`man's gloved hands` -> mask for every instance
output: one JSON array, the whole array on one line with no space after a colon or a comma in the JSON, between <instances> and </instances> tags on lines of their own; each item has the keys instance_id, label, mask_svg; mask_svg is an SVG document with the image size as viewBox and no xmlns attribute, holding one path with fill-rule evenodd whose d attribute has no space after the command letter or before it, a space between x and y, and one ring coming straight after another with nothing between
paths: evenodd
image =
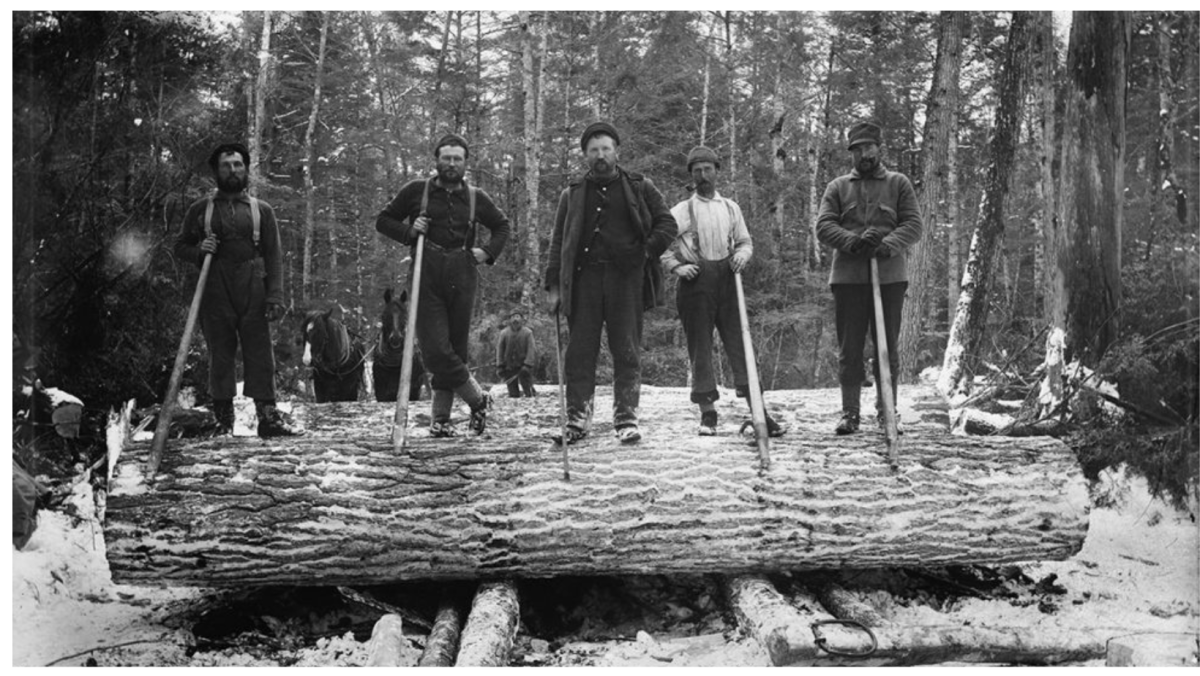
<instances>
[{"instance_id":1,"label":"man's gloved hands","mask_svg":"<svg viewBox=\"0 0 1200 676\"><path fill-rule=\"evenodd\" d=\"M277 321L283 317L285 313L285 308L282 304L269 302L266 309L266 317L269 322Z\"/></svg>"},{"instance_id":2,"label":"man's gloved hands","mask_svg":"<svg viewBox=\"0 0 1200 676\"><path fill-rule=\"evenodd\" d=\"M881 242L872 249L871 254L872 257L880 259L884 259L892 257L897 253L892 247L887 244Z\"/></svg>"},{"instance_id":3,"label":"man's gloved hands","mask_svg":"<svg viewBox=\"0 0 1200 676\"><path fill-rule=\"evenodd\" d=\"M744 250L735 251L730 260L730 267L734 273L741 273L745 268L751 257L751 252Z\"/></svg>"},{"instance_id":4,"label":"man's gloved hands","mask_svg":"<svg viewBox=\"0 0 1200 676\"><path fill-rule=\"evenodd\" d=\"M685 263L676 267L672 270L676 275L684 279L690 280L695 278L699 274L700 270L698 265L689 263Z\"/></svg>"},{"instance_id":5,"label":"man's gloved hands","mask_svg":"<svg viewBox=\"0 0 1200 676\"><path fill-rule=\"evenodd\" d=\"M877 247L882 241L885 233L880 228L873 226L869 227L860 235L862 240L871 248Z\"/></svg>"},{"instance_id":6,"label":"man's gloved hands","mask_svg":"<svg viewBox=\"0 0 1200 676\"><path fill-rule=\"evenodd\" d=\"M841 248L843 252L854 255L860 254L865 252L870 248L860 235L851 232L849 239L845 242Z\"/></svg>"}]
</instances>

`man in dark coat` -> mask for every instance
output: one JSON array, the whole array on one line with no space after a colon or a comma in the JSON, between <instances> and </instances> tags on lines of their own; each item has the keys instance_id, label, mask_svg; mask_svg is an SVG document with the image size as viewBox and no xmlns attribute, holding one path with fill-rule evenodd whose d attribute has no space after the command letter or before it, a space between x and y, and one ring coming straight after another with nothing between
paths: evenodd
<instances>
[{"instance_id":1,"label":"man in dark coat","mask_svg":"<svg viewBox=\"0 0 1200 676\"><path fill-rule=\"evenodd\" d=\"M484 433L490 400L468 369L470 324L478 288L480 264L492 265L505 246L510 233L510 221L486 192L468 185L464 174L469 151L466 139L456 134L447 134L434 145L437 176L408 182L377 217L377 231L399 242L415 246L418 235L425 234L423 265L418 301L416 332L425 368L431 375L431 437L452 437L456 433L449 419L455 393L471 407L470 430L476 434ZM476 220L492 233L486 246L476 242Z\"/></svg>"},{"instance_id":2,"label":"man in dark coat","mask_svg":"<svg viewBox=\"0 0 1200 676\"><path fill-rule=\"evenodd\" d=\"M863 347L868 331L874 331L875 319L870 270L870 258L878 259L879 279L894 401L900 357L898 342L903 303L908 283L906 269L907 250L921 238L922 221L912 183L903 174L887 170L881 162L883 147L881 127L869 122L859 122L848 133L848 148L855 162L852 172L831 181L825 190L817 222L817 236L821 242L834 248L831 271L829 279L834 298L836 331L839 349L839 381L842 393L842 415L835 430L839 435L858 432L861 384L864 379ZM874 372L877 391L877 410L883 407L877 360Z\"/></svg>"},{"instance_id":3,"label":"man in dark coat","mask_svg":"<svg viewBox=\"0 0 1200 676\"><path fill-rule=\"evenodd\" d=\"M637 413L640 393L640 353L644 310L663 304L662 272L657 260L676 236L677 226L659 191L647 177L623 169L617 164L620 136L614 126L600 121L585 128L580 144L590 171L563 190L558 205L545 279L550 312L561 312L570 326L565 358L566 393L568 413L566 444L579 440L590 432L601 331L606 331L614 367L614 430L623 443L636 443L640 438Z\"/></svg>"},{"instance_id":4,"label":"man in dark coat","mask_svg":"<svg viewBox=\"0 0 1200 676\"><path fill-rule=\"evenodd\" d=\"M182 231L173 247L177 258L202 267L205 256L213 255L198 316L210 356L209 382L218 434L232 434L234 420L233 399L236 393L235 358L240 343L243 361L244 395L255 400L258 421L257 432L260 437L291 436L299 433L288 416L276 408L275 365L269 323L283 317L282 264L280 237L272 206L247 194L249 150L238 142L218 146L208 159L218 187L215 194L192 203L185 217Z\"/></svg>"},{"instance_id":5,"label":"man in dark coat","mask_svg":"<svg viewBox=\"0 0 1200 676\"><path fill-rule=\"evenodd\" d=\"M524 323L524 315L518 311L510 314L509 325L502 330L497 340L496 349L496 367L500 378L505 379L510 398L519 398L523 394L527 397L535 397L536 393L533 386L533 370L536 364L536 353L534 337L531 330Z\"/></svg>"}]
</instances>

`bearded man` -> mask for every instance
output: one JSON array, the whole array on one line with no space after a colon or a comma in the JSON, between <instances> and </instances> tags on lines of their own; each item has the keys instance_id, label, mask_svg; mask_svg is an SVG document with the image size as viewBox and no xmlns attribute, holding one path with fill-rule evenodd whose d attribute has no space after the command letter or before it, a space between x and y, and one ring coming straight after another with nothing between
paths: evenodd
<instances>
[{"instance_id":1,"label":"bearded man","mask_svg":"<svg viewBox=\"0 0 1200 676\"><path fill-rule=\"evenodd\" d=\"M468 368L470 327L479 281L479 264L493 265L510 237L510 221L485 191L468 185L464 175L470 151L466 139L456 134L448 134L439 139L432 150L436 161L436 177L411 181L404 186L376 219L377 231L396 241L415 247L419 235L425 235L422 276L418 297L416 332L425 368L431 375L432 398L430 436L439 438L456 436L450 417L455 393L471 408L469 428L476 435L484 433L490 401ZM491 236L485 246L476 241L476 220L489 229Z\"/></svg>"}]
</instances>

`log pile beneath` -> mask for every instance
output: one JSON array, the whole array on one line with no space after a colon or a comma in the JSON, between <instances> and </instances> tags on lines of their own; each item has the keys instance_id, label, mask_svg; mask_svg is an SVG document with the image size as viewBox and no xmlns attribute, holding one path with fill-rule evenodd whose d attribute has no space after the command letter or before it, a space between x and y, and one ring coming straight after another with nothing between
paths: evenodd
<instances>
[{"instance_id":1,"label":"log pile beneath","mask_svg":"<svg viewBox=\"0 0 1200 676\"><path fill-rule=\"evenodd\" d=\"M766 399L772 414L791 429L787 437L772 440L771 469L760 471L756 449L735 433L745 405L726 396L719 404L724 424L719 437L695 437L696 415L684 389L644 388L642 399L643 441L622 447L602 422L587 441L571 448L571 481L562 478L561 452L543 437L557 428L554 397L497 401L487 435L434 441L420 427L411 430L407 449L398 456L390 445L391 405L370 403L308 405L293 412L310 429L306 437L265 441L250 437L170 442L157 477L143 476L149 442L130 443L118 464L107 504L106 541L115 583L192 586L384 584L404 580L625 574L744 573L821 568L869 568L1064 559L1079 551L1086 533L1088 497L1084 478L1069 448L1053 438L961 438L902 409L905 429L897 472L888 468L882 434L874 430L844 438L832 435L838 396L830 391L768 392ZM605 412L608 398L601 392L597 408ZM918 399L901 388L901 401Z\"/></svg>"}]
</instances>

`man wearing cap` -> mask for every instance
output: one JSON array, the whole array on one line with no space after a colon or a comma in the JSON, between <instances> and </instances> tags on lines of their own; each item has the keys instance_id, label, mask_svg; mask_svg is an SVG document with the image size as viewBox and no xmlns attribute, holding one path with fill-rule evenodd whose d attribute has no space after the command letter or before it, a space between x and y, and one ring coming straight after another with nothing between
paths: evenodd
<instances>
[{"instance_id":1,"label":"man wearing cap","mask_svg":"<svg viewBox=\"0 0 1200 676\"><path fill-rule=\"evenodd\" d=\"M377 231L399 242L415 246L419 234L426 235L417 313L416 332L425 369L431 374L432 403L430 436L451 437L456 433L449 419L455 393L470 406L470 428L476 435L484 433L490 400L468 369L468 340L479 277L478 264L493 265L511 233L509 220L484 191L467 185L464 174L469 151L466 139L456 134L445 135L434 146L437 176L407 183L376 219ZM480 222L492 233L486 245L477 244L475 222Z\"/></svg>"},{"instance_id":2,"label":"man wearing cap","mask_svg":"<svg viewBox=\"0 0 1200 676\"><path fill-rule=\"evenodd\" d=\"M532 375L536 362L535 342L531 329L524 325L524 314L518 310L509 315L509 324L500 332L496 346L496 368L499 376L505 380L510 398L520 398L523 392L526 397L536 397Z\"/></svg>"},{"instance_id":3,"label":"man wearing cap","mask_svg":"<svg viewBox=\"0 0 1200 676\"><path fill-rule=\"evenodd\" d=\"M715 186L720 163L716 153L708 147L698 145L688 153L687 168L694 182L695 194L673 207L672 214L679 225L679 233L673 245L660 257L664 271L678 275L677 308L685 332L692 375L691 401L699 406L701 412L698 433L702 436L716 435L717 413L714 402L719 398L713 367L713 329L718 331L731 365L737 396L748 397L748 379L734 276L745 268L753 253L751 238L739 205L717 193ZM767 414L767 425L770 436L781 436L784 430Z\"/></svg>"},{"instance_id":4,"label":"man wearing cap","mask_svg":"<svg viewBox=\"0 0 1200 676\"><path fill-rule=\"evenodd\" d=\"M851 172L830 182L824 193L816 226L818 239L834 249L829 281L834 298L836 330L839 350L839 380L842 396L842 415L836 427L837 435L858 432L861 384L864 379L863 352L865 337L874 327L874 306L870 274L870 258L878 259L879 279L894 401L900 360L898 345L902 308L907 287L906 250L921 238L922 222L914 189L905 175L885 169L881 161L883 146L880 127L870 122L860 122L850 128L847 143L855 165ZM881 384L876 363L877 413L882 413Z\"/></svg>"},{"instance_id":5,"label":"man wearing cap","mask_svg":"<svg viewBox=\"0 0 1200 676\"><path fill-rule=\"evenodd\" d=\"M271 205L248 194L250 153L242 143L224 143L211 152L209 162L218 191L193 203L185 216L183 228L173 247L178 259L202 266L206 256L213 256L198 315L210 358L209 384L217 435L232 434L235 420L233 401L236 393L235 357L241 346L245 396L255 400L259 438L302 435L288 415L276 408L275 364L269 323L283 317L282 251L276 218Z\"/></svg>"},{"instance_id":6,"label":"man wearing cap","mask_svg":"<svg viewBox=\"0 0 1200 676\"><path fill-rule=\"evenodd\" d=\"M617 166L620 135L612 125L601 122L587 126L579 142L590 171L583 178L572 181L560 195L545 278L549 310L563 313L570 329L565 358L567 417L566 444L580 440L590 432L601 332L605 331L614 366L614 430L621 443L636 443L641 437L637 419L640 390L640 353L644 310L663 305L662 271L657 261L676 235L677 226L659 191L648 178Z\"/></svg>"}]
</instances>

